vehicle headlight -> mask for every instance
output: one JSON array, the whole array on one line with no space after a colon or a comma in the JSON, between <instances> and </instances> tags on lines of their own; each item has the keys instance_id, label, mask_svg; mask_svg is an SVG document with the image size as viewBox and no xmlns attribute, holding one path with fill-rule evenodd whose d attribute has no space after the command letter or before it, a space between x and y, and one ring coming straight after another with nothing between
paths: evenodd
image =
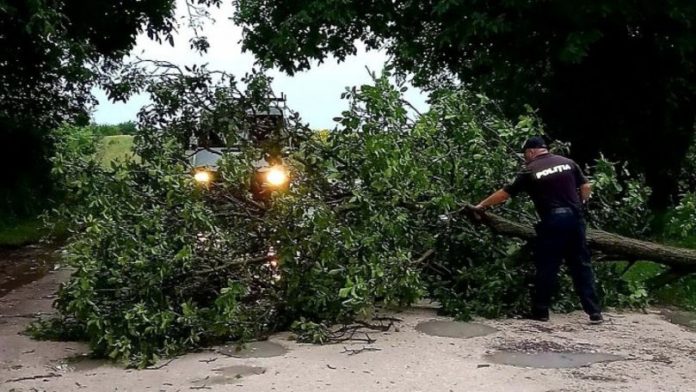
<instances>
[{"instance_id":1,"label":"vehicle headlight","mask_svg":"<svg viewBox=\"0 0 696 392\"><path fill-rule=\"evenodd\" d=\"M211 175L208 171L200 170L202 171L197 171L194 175L194 179L199 183L204 184L208 184L211 180Z\"/></svg>"},{"instance_id":2,"label":"vehicle headlight","mask_svg":"<svg viewBox=\"0 0 696 392\"><path fill-rule=\"evenodd\" d=\"M283 167L279 166L274 166L269 169L266 174L266 180L270 185L275 186L281 186L287 183L289 179L289 177L286 171Z\"/></svg>"}]
</instances>

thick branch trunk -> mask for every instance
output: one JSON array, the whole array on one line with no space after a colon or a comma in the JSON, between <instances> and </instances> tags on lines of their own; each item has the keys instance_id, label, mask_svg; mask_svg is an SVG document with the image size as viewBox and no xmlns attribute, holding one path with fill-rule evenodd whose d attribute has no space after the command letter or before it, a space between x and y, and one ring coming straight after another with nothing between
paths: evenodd
<instances>
[{"instance_id":1,"label":"thick branch trunk","mask_svg":"<svg viewBox=\"0 0 696 392\"><path fill-rule=\"evenodd\" d=\"M588 229L587 234L589 248L607 255L611 255L613 260L626 260L631 261L642 260L651 261L662 264L682 273L696 272L696 249L679 248L646 241L639 240L599 230ZM469 206L463 210L470 219L485 224L498 234L530 240L534 239L536 235L535 230L530 226L511 221L491 213L479 213Z\"/></svg>"}]
</instances>

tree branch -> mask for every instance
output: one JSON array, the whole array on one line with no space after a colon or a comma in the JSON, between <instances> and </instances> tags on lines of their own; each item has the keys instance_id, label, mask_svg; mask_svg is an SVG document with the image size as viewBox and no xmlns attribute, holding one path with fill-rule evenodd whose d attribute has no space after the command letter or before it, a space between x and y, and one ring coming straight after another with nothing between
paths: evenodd
<instances>
[{"instance_id":1,"label":"tree branch","mask_svg":"<svg viewBox=\"0 0 696 392\"><path fill-rule=\"evenodd\" d=\"M611 255L620 260L643 260L656 262L674 268L680 275L696 272L696 249L680 248L631 238L600 230L587 229L587 241L590 248L596 251ZM484 224L496 233L507 236L515 237L527 240L532 240L536 238L535 230L530 226L511 221L492 213L486 213L476 210L472 205L468 205L459 210L454 214L463 213L474 222Z\"/></svg>"}]
</instances>

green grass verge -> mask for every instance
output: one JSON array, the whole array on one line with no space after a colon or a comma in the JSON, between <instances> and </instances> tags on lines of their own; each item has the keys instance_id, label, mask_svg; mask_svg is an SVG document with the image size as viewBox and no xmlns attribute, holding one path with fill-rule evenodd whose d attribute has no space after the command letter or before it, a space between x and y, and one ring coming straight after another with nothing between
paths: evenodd
<instances>
[{"instance_id":1,"label":"green grass verge","mask_svg":"<svg viewBox=\"0 0 696 392\"><path fill-rule=\"evenodd\" d=\"M133 136L129 135L118 135L114 136L106 136L101 140L99 153L101 156L102 163L106 168L110 167L111 163L117 160L124 160L133 159Z\"/></svg>"},{"instance_id":2,"label":"green grass verge","mask_svg":"<svg viewBox=\"0 0 696 392\"><path fill-rule=\"evenodd\" d=\"M42 221L36 217L22 220L5 222L0 223L0 247L9 248L19 247L37 242L47 234Z\"/></svg>"}]
</instances>

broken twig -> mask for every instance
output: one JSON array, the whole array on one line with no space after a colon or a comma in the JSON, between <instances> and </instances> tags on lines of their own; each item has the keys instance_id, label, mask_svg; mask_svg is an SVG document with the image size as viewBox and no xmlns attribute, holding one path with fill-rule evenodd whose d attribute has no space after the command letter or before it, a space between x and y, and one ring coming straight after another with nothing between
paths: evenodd
<instances>
[{"instance_id":1,"label":"broken twig","mask_svg":"<svg viewBox=\"0 0 696 392\"><path fill-rule=\"evenodd\" d=\"M349 355L356 355L362 353L366 351L381 351L381 349L372 347L363 346L362 348L358 349L349 349L344 346L344 351L340 352L342 353L346 353Z\"/></svg>"},{"instance_id":2,"label":"broken twig","mask_svg":"<svg viewBox=\"0 0 696 392\"><path fill-rule=\"evenodd\" d=\"M50 374L24 377L13 379L6 380L5 383L16 382L31 380L41 379L48 378L62 377L62 375L61 374L53 373L48 373Z\"/></svg>"}]
</instances>

